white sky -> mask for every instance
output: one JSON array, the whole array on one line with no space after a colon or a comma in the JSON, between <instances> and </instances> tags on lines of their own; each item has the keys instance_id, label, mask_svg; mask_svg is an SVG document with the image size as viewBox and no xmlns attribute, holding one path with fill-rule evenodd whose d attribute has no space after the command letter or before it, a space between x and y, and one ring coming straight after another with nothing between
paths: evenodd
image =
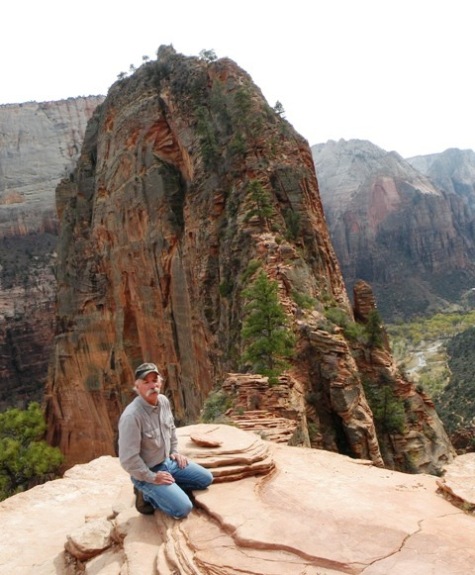
<instances>
[{"instance_id":1,"label":"white sky","mask_svg":"<svg viewBox=\"0 0 475 575\"><path fill-rule=\"evenodd\" d=\"M475 149L475 23L475 2L471 0L284 0L166 0L6 0L1 8L0 53L1 73L0 104L55 100L78 96L105 94L120 72L128 72L131 64L139 67L145 54L154 60L159 45L172 44L177 51L186 55L198 55L202 49L213 50L218 57L229 57L250 74L272 107L278 100L283 104L286 117L311 145L334 139L366 139L388 151L395 150L405 157L440 152L450 147Z\"/></svg>"}]
</instances>

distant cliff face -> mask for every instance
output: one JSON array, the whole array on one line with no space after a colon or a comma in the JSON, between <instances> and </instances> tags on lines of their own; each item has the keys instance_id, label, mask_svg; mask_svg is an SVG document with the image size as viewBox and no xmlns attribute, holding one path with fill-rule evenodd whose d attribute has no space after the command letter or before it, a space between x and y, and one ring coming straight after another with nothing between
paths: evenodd
<instances>
[{"instance_id":1,"label":"distant cliff face","mask_svg":"<svg viewBox=\"0 0 475 575\"><path fill-rule=\"evenodd\" d=\"M387 153L368 142L357 140L347 141L332 141L312 148L323 203L331 237L342 268L343 275L348 286L360 279L370 282L376 293L379 308L387 319L406 317L436 309L458 300L475 282L475 252L473 214L469 202L460 197L462 186L454 181L452 188L440 185L448 178L433 178L434 169L426 175L414 167L437 163L422 159L409 163L394 152ZM464 179L464 189L473 199Z\"/></svg>"},{"instance_id":2,"label":"distant cliff face","mask_svg":"<svg viewBox=\"0 0 475 575\"><path fill-rule=\"evenodd\" d=\"M58 253L58 304L57 333L47 390L48 441L61 447L70 465L114 452L118 415L132 396L133 370L142 360L155 361L166 377L165 393L172 399L178 424L195 422L210 391L227 383L238 387L241 379L227 376L240 370L243 293L259 268L278 283L280 300L297 338L297 351L288 375L277 386L259 390L260 383L245 383L253 394L265 393L265 406L279 405L280 413L295 414L297 425L296 440L303 444L339 451L384 465L371 411L363 390L363 380L386 379L401 398L416 398L418 417L407 415L405 429L390 443L389 465L402 466L403 453L410 449L415 468L432 472L452 456L452 449L432 406L398 374L388 350L348 335L341 326L356 326L324 218L310 148L285 120L270 108L250 77L228 58L212 62L181 56L169 47L160 47L157 61L144 64L133 76L116 83L90 120L74 177L62 182L56 192L61 231ZM369 288L360 286L357 311L361 326L368 322L375 305ZM244 390L234 390L245 407ZM266 211L261 210L262 194L267 198ZM262 193L260 200L253 192L257 184Z\"/></svg>"},{"instance_id":3,"label":"distant cliff face","mask_svg":"<svg viewBox=\"0 0 475 575\"><path fill-rule=\"evenodd\" d=\"M87 122L98 104L104 100L103 96L91 96L52 102L0 105L0 237L24 235L33 232L56 231L55 189L60 179L66 177L73 171L80 151Z\"/></svg>"},{"instance_id":4,"label":"distant cliff face","mask_svg":"<svg viewBox=\"0 0 475 575\"><path fill-rule=\"evenodd\" d=\"M13 104L0 106L0 353L2 360L0 367L0 407L18 405L27 401L41 399L54 335L56 284L54 270L58 229L55 201L55 189L59 181L74 170L87 123L93 111L104 97L73 98L56 102Z\"/></svg>"},{"instance_id":5,"label":"distant cliff face","mask_svg":"<svg viewBox=\"0 0 475 575\"><path fill-rule=\"evenodd\" d=\"M423 174L427 176L441 189L450 194L457 195L463 199L473 212L475 209L475 152L472 150L463 150L451 148L441 153L422 156L418 156L406 159L409 163Z\"/></svg>"}]
</instances>

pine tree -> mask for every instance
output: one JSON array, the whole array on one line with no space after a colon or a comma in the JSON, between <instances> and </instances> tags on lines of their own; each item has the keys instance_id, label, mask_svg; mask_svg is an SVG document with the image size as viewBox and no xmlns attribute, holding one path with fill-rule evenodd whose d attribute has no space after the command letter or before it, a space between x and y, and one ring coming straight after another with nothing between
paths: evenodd
<instances>
[{"instance_id":1,"label":"pine tree","mask_svg":"<svg viewBox=\"0 0 475 575\"><path fill-rule=\"evenodd\" d=\"M379 314L376 310L370 312L366 325L366 329L368 336L368 342L371 348L378 347L382 347L384 344L384 331L382 325L382 320Z\"/></svg>"},{"instance_id":2,"label":"pine tree","mask_svg":"<svg viewBox=\"0 0 475 575\"><path fill-rule=\"evenodd\" d=\"M270 193L263 187L261 183L256 180L252 180L248 186L248 190L251 201L252 207L247 213L245 219L247 221L254 216L256 216L263 222L274 214L274 211L272 206Z\"/></svg>"},{"instance_id":3,"label":"pine tree","mask_svg":"<svg viewBox=\"0 0 475 575\"><path fill-rule=\"evenodd\" d=\"M395 382L388 376L381 374L377 383L371 383L364 380L363 385L366 397L369 405L372 411L375 425L380 441L384 441L385 437L389 434L403 433L405 424L405 413L404 406L400 398L396 396L394 389Z\"/></svg>"},{"instance_id":4,"label":"pine tree","mask_svg":"<svg viewBox=\"0 0 475 575\"><path fill-rule=\"evenodd\" d=\"M63 459L59 449L49 446L42 438L44 434L46 425L39 404L32 402L25 411L13 407L0 414L0 501L28 488L33 484L44 482L49 476L57 471Z\"/></svg>"},{"instance_id":5,"label":"pine tree","mask_svg":"<svg viewBox=\"0 0 475 575\"><path fill-rule=\"evenodd\" d=\"M247 301L244 308L245 316L241 333L242 343L244 348L243 361L250 365L253 371L269 376L270 383L276 382L277 378L288 365L286 360L292 356L294 350L295 340L289 327L286 315L278 299L278 282L269 280L265 272L261 270L256 279L243 293Z\"/></svg>"}]
</instances>

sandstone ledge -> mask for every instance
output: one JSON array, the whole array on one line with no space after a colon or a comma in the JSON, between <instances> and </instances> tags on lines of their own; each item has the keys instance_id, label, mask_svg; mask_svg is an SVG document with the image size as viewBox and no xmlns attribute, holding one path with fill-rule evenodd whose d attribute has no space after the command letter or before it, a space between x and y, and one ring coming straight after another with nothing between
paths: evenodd
<instances>
[{"instance_id":1,"label":"sandstone ledge","mask_svg":"<svg viewBox=\"0 0 475 575\"><path fill-rule=\"evenodd\" d=\"M236 480L215 483L205 492L195 492L197 506L186 520L176 521L156 512L154 516L140 516L134 508L131 484L116 458L105 456L69 470L63 479L53 481L0 503L0 518L3 533L0 545L0 575L86 574L93 575L203 574L326 575L345 573L371 575L465 575L471 572L475 557L475 518L454 506L438 494L438 478L426 475L409 475L378 468L365 461L351 459L335 453L263 442L256 435L223 425L180 428L180 449L212 464L211 471L220 472L220 452L225 466L238 464L244 474L247 465L252 464L257 445L264 444L259 456L273 461L273 471ZM100 546L94 538L96 526L107 533L106 520L111 523L111 538L103 545L104 551L88 560L77 562L65 550L65 544L83 533L84 540L94 541L94 555ZM473 469L475 457L465 456L456 472L457 482L463 476L468 493L475 484ZM194 445L190 438L193 433L206 434L221 445L209 448ZM450 482L450 467L443 481ZM237 442L234 446L228 445L231 437ZM82 556L87 557L87 549L81 548Z\"/></svg>"}]
</instances>

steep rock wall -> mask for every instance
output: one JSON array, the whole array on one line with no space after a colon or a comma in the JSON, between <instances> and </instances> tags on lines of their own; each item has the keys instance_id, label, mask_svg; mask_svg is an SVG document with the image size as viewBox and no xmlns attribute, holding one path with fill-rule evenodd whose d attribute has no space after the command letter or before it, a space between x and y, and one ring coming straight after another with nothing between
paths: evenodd
<instances>
[{"instance_id":1,"label":"steep rock wall","mask_svg":"<svg viewBox=\"0 0 475 575\"><path fill-rule=\"evenodd\" d=\"M58 330L48 384L46 410L50 442L61 447L70 465L115 452L117 418L130 397L134 367L143 360L157 362L166 377L165 391L173 403L178 424L196 421L208 393L241 367L242 293L258 266L278 283L281 302L287 312L299 343L291 370L294 385L291 399L307 409L295 409L311 445L366 458L383 465L372 417L362 388L361 375L351 346L341 330L324 314L331 306L353 324L352 311L329 236L319 196L315 170L309 146L267 103L248 75L230 60L209 61L177 55L171 47L161 47L156 61L145 64L130 78L117 82L90 121L75 176L57 188L57 204L62 226L58 257ZM268 197L272 214L260 212L251 185L257 182ZM450 447L442 430L432 440L444 444L444 459L451 459ZM431 464L436 469L440 461L432 457ZM313 301L309 309L302 301Z\"/></svg>"},{"instance_id":2,"label":"steep rock wall","mask_svg":"<svg viewBox=\"0 0 475 575\"><path fill-rule=\"evenodd\" d=\"M0 358L0 408L23 405L32 400L41 401L53 342L55 323L56 279L54 272L58 226L55 202L55 188L61 179L73 172L78 157L87 123L97 105L103 101L103 96L92 96L51 102L0 105Z\"/></svg>"},{"instance_id":3,"label":"steep rock wall","mask_svg":"<svg viewBox=\"0 0 475 575\"><path fill-rule=\"evenodd\" d=\"M66 177L73 171L80 151L87 122L98 104L103 101L104 96L90 96L50 102L31 102L16 104L0 105L0 237L24 235L33 232L53 231L57 229L54 191L61 178Z\"/></svg>"}]
</instances>

